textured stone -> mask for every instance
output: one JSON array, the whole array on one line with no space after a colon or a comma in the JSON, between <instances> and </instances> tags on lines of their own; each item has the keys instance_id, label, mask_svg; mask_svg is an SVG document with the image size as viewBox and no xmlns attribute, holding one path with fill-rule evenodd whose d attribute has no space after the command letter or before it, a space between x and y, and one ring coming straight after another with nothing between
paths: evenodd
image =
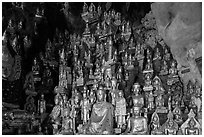
<instances>
[{"instance_id":1,"label":"textured stone","mask_svg":"<svg viewBox=\"0 0 204 137\"><path fill-rule=\"evenodd\" d=\"M175 59L177 60L179 69L182 69L182 67L190 67L190 72L182 75L180 75L184 83L184 86L191 78L191 80L198 79L199 83L201 84L202 82L201 75L197 66L195 60L198 57L202 57L202 3L154 3L151 5L152 11L156 19L156 23L158 28L159 33L166 43L171 49L171 51ZM189 50L190 52L192 54L189 54ZM190 57L189 59L189 55L191 55Z\"/></svg>"}]
</instances>

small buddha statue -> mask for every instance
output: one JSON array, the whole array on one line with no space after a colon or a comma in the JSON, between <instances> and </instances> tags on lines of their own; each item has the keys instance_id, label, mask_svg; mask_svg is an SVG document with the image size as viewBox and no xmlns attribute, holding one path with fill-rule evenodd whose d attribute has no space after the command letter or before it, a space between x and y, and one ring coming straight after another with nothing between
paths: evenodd
<instances>
[{"instance_id":1,"label":"small buddha statue","mask_svg":"<svg viewBox=\"0 0 204 137\"><path fill-rule=\"evenodd\" d=\"M127 42L130 38L131 33L131 29L130 22L128 21L125 28L125 39Z\"/></svg>"},{"instance_id":2,"label":"small buddha statue","mask_svg":"<svg viewBox=\"0 0 204 137\"><path fill-rule=\"evenodd\" d=\"M86 37L90 36L90 29L88 23L86 23L86 24L85 30L83 34L85 37L88 36Z\"/></svg>"},{"instance_id":3,"label":"small buddha statue","mask_svg":"<svg viewBox=\"0 0 204 137\"><path fill-rule=\"evenodd\" d=\"M177 71L177 67L176 69L177 65L175 60L174 59L171 63L171 66L169 70L169 75L172 77L176 77L177 74L178 76Z\"/></svg>"},{"instance_id":4,"label":"small buddha statue","mask_svg":"<svg viewBox=\"0 0 204 137\"><path fill-rule=\"evenodd\" d=\"M175 122L179 125L181 125L183 122L181 115L182 117L182 113L178 105L174 108L173 113L175 117Z\"/></svg>"},{"instance_id":5,"label":"small buddha statue","mask_svg":"<svg viewBox=\"0 0 204 137\"><path fill-rule=\"evenodd\" d=\"M170 59L171 56L169 52L169 50L167 46L164 46L164 50L162 51L164 51L163 55L163 59L168 63L169 62L171 58Z\"/></svg>"},{"instance_id":6,"label":"small buddha statue","mask_svg":"<svg viewBox=\"0 0 204 137\"><path fill-rule=\"evenodd\" d=\"M120 13L118 11L115 16L115 20L114 23L117 27L118 26L121 24L120 16Z\"/></svg>"},{"instance_id":7,"label":"small buddha statue","mask_svg":"<svg viewBox=\"0 0 204 137\"><path fill-rule=\"evenodd\" d=\"M102 31L101 28L100 23L98 23L96 29L95 33L99 38L100 39Z\"/></svg>"},{"instance_id":8,"label":"small buddha statue","mask_svg":"<svg viewBox=\"0 0 204 137\"><path fill-rule=\"evenodd\" d=\"M73 122L70 116L70 110L66 108L65 110L64 108L64 114L65 112L64 117L65 117L63 121L62 127L62 131L61 131L63 135L72 135L73 133Z\"/></svg>"},{"instance_id":9,"label":"small buddha statue","mask_svg":"<svg viewBox=\"0 0 204 137\"><path fill-rule=\"evenodd\" d=\"M163 87L162 88L162 83L160 78L157 76L155 76L153 80L153 86L155 89L154 93L157 94L164 94L165 91Z\"/></svg>"},{"instance_id":10,"label":"small buddha statue","mask_svg":"<svg viewBox=\"0 0 204 137\"><path fill-rule=\"evenodd\" d=\"M83 13L89 12L88 11L88 4L87 6L86 2L84 2L83 9Z\"/></svg>"},{"instance_id":11,"label":"small buddha statue","mask_svg":"<svg viewBox=\"0 0 204 137\"><path fill-rule=\"evenodd\" d=\"M162 125L163 131L164 129L164 134L167 135L176 135L178 130L178 125L173 119L173 114L170 110L167 116L168 117L167 121Z\"/></svg>"},{"instance_id":12,"label":"small buddha statue","mask_svg":"<svg viewBox=\"0 0 204 137\"><path fill-rule=\"evenodd\" d=\"M91 107L92 109L92 105L95 103L96 99L95 93L94 90L94 86L93 89L92 88L89 95L89 99Z\"/></svg>"},{"instance_id":13,"label":"small buddha statue","mask_svg":"<svg viewBox=\"0 0 204 137\"><path fill-rule=\"evenodd\" d=\"M101 6L99 5L97 9L98 16L100 16L102 13Z\"/></svg>"},{"instance_id":14,"label":"small buddha statue","mask_svg":"<svg viewBox=\"0 0 204 137\"><path fill-rule=\"evenodd\" d=\"M40 72L40 67L38 61L37 63L37 58L35 58L34 61L32 69L34 76L38 76Z\"/></svg>"},{"instance_id":15,"label":"small buddha statue","mask_svg":"<svg viewBox=\"0 0 204 137\"><path fill-rule=\"evenodd\" d=\"M154 112L152 115L151 119L150 126L151 133L149 134L154 135L161 135L162 133L160 124L160 120L158 115L157 112Z\"/></svg>"},{"instance_id":16,"label":"small buddha statue","mask_svg":"<svg viewBox=\"0 0 204 137\"><path fill-rule=\"evenodd\" d=\"M146 63L145 68L143 72L144 73L153 73L153 68L152 64L151 59L148 58L147 61L147 65Z\"/></svg>"},{"instance_id":17,"label":"small buddha statue","mask_svg":"<svg viewBox=\"0 0 204 137\"><path fill-rule=\"evenodd\" d=\"M145 84L143 90L145 91L149 91L153 90L152 82L151 78L151 74L149 73L148 72L145 76Z\"/></svg>"},{"instance_id":18,"label":"small buddha statue","mask_svg":"<svg viewBox=\"0 0 204 137\"><path fill-rule=\"evenodd\" d=\"M195 112L194 114L193 109L191 109L188 115L188 119L182 124L180 128L182 132L183 135L198 135L202 134L201 131L202 130L201 126L197 120L195 118Z\"/></svg>"},{"instance_id":19,"label":"small buddha statue","mask_svg":"<svg viewBox=\"0 0 204 137\"><path fill-rule=\"evenodd\" d=\"M168 65L166 61L167 60L163 60L162 67L161 65L161 70L159 75L160 75L164 76L168 74Z\"/></svg>"},{"instance_id":20,"label":"small buddha statue","mask_svg":"<svg viewBox=\"0 0 204 137\"><path fill-rule=\"evenodd\" d=\"M97 101L96 102L93 106L91 115L88 126L87 127L86 133L88 134L101 135L109 135L113 133L113 107L110 103L106 102L106 95L104 90L102 86L100 86L96 93L97 97Z\"/></svg>"},{"instance_id":21,"label":"small buddha statue","mask_svg":"<svg viewBox=\"0 0 204 137\"><path fill-rule=\"evenodd\" d=\"M159 49L160 48L156 46L155 49L156 47L154 54L153 62L154 68L155 73L158 74L159 74L161 67L161 57L162 59L161 54Z\"/></svg>"},{"instance_id":22,"label":"small buddha statue","mask_svg":"<svg viewBox=\"0 0 204 137\"><path fill-rule=\"evenodd\" d=\"M148 49L147 47L146 51L146 55L147 61L148 59L152 60L152 52L149 47Z\"/></svg>"},{"instance_id":23,"label":"small buddha statue","mask_svg":"<svg viewBox=\"0 0 204 137\"><path fill-rule=\"evenodd\" d=\"M117 80L114 75L111 80L111 88L110 92L111 98L111 103L114 107L115 106L116 100L116 99L118 96L117 82Z\"/></svg>"},{"instance_id":24,"label":"small buddha statue","mask_svg":"<svg viewBox=\"0 0 204 137\"><path fill-rule=\"evenodd\" d=\"M126 130L124 134L133 135L146 135L148 134L148 130L147 119L145 117L141 116L141 107L135 106L134 105L133 110L134 115L128 119L128 125Z\"/></svg>"},{"instance_id":25,"label":"small buddha statue","mask_svg":"<svg viewBox=\"0 0 204 137\"><path fill-rule=\"evenodd\" d=\"M148 96L148 100L147 98L148 102L148 104L147 108L151 111L155 108L154 99L154 95L152 90L151 90Z\"/></svg>"},{"instance_id":26,"label":"small buddha statue","mask_svg":"<svg viewBox=\"0 0 204 137\"><path fill-rule=\"evenodd\" d=\"M135 49L135 45L133 37L131 37L129 45L129 49Z\"/></svg>"},{"instance_id":27,"label":"small buddha statue","mask_svg":"<svg viewBox=\"0 0 204 137\"><path fill-rule=\"evenodd\" d=\"M127 62L128 66L127 64L127 69L130 70L134 68L132 56L133 55L129 54L128 63Z\"/></svg>"},{"instance_id":28,"label":"small buddha statue","mask_svg":"<svg viewBox=\"0 0 204 137\"><path fill-rule=\"evenodd\" d=\"M202 97L202 93L200 85L197 79L195 82L195 95L197 98L201 98Z\"/></svg>"},{"instance_id":29,"label":"small buddha statue","mask_svg":"<svg viewBox=\"0 0 204 137\"><path fill-rule=\"evenodd\" d=\"M124 97L123 96L123 91L121 90L119 90L118 94L118 98L116 98L115 107L116 107L115 110L115 114L117 126L117 128L121 129L123 125L127 124L126 123L126 118L125 120L126 112L126 101Z\"/></svg>"},{"instance_id":30,"label":"small buddha statue","mask_svg":"<svg viewBox=\"0 0 204 137\"><path fill-rule=\"evenodd\" d=\"M80 115L82 116L81 119L83 120L83 124L86 124L88 122L91 108L90 109L90 104L89 100L87 96L87 88L88 87L84 86L83 95L83 99L81 101L82 114Z\"/></svg>"},{"instance_id":31,"label":"small buddha statue","mask_svg":"<svg viewBox=\"0 0 204 137\"><path fill-rule=\"evenodd\" d=\"M53 128L53 129L56 133L56 130L59 130L58 125L59 127L60 123L61 118L60 120L61 111L61 107L60 103L62 100L62 98L60 94L58 93L55 97L55 105L50 115L50 118L51 116L53 123L54 121Z\"/></svg>"},{"instance_id":32,"label":"small buddha statue","mask_svg":"<svg viewBox=\"0 0 204 137\"><path fill-rule=\"evenodd\" d=\"M132 97L133 101L133 105L136 106L140 106L142 108L144 105L144 98L140 93L140 87L139 83L135 83L133 86L133 96Z\"/></svg>"},{"instance_id":33,"label":"small buddha statue","mask_svg":"<svg viewBox=\"0 0 204 137\"><path fill-rule=\"evenodd\" d=\"M188 126L185 130L185 135L199 135L199 129L195 127L196 123L192 117L189 122L189 128Z\"/></svg>"},{"instance_id":34,"label":"small buddha statue","mask_svg":"<svg viewBox=\"0 0 204 137\"><path fill-rule=\"evenodd\" d=\"M156 107L156 111L159 113L167 113L167 111L168 111L164 105L164 101L163 94L158 94L155 100Z\"/></svg>"},{"instance_id":35,"label":"small buddha statue","mask_svg":"<svg viewBox=\"0 0 204 137\"><path fill-rule=\"evenodd\" d=\"M46 102L44 98L44 94L41 94L41 97L38 101L38 112L40 115L45 113L46 111Z\"/></svg>"}]
</instances>

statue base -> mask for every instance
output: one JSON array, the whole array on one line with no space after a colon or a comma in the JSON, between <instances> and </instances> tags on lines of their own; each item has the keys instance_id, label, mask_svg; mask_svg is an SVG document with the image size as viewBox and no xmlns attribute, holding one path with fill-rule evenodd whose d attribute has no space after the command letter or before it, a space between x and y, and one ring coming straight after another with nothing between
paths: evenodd
<instances>
[{"instance_id":1,"label":"statue base","mask_svg":"<svg viewBox=\"0 0 204 137\"><path fill-rule=\"evenodd\" d=\"M168 109L167 109L164 107L158 107L160 108L156 108L156 112L159 113L168 113Z\"/></svg>"},{"instance_id":2,"label":"statue base","mask_svg":"<svg viewBox=\"0 0 204 137\"><path fill-rule=\"evenodd\" d=\"M121 134L121 128L115 128L114 131L116 134Z\"/></svg>"},{"instance_id":3,"label":"statue base","mask_svg":"<svg viewBox=\"0 0 204 137\"><path fill-rule=\"evenodd\" d=\"M152 91L153 90L153 86L144 86L143 90L146 92Z\"/></svg>"}]
</instances>

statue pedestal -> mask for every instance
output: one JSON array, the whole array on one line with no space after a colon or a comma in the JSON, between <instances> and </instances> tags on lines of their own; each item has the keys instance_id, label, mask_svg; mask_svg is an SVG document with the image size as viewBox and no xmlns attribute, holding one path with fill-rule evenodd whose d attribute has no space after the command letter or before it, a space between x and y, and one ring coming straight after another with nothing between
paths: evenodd
<instances>
[{"instance_id":1,"label":"statue pedestal","mask_svg":"<svg viewBox=\"0 0 204 137\"><path fill-rule=\"evenodd\" d=\"M168 113L168 110L164 107L158 107L157 109L156 107L156 112L159 113Z\"/></svg>"},{"instance_id":2,"label":"statue pedestal","mask_svg":"<svg viewBox=\"0 0 204 137\"><path fill-rule=\"evenodd\" d=\"M115 128L114 130L115 134L121 134L121 128Z\"/></svg>"}]
</instances>

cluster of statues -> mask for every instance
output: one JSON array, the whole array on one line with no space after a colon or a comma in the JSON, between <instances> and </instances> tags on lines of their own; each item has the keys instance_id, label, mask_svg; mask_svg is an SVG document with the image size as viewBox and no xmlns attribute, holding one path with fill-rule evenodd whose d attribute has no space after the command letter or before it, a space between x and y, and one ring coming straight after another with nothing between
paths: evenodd
<instances>
[{"instance_id":1,"label":"cluster of statues","mask_svg":"<svg viewBox=\"0 0 204 137\"><path fill-rule=\"evenodd\" d=\"M89 6L85 3L83 9L82 17L86 23L86 26L83 34L68 34L67 30L64 34L59 34L58 42L61 46L59 53L59 84L55 87L54 91L56 95L54 100L55 104L50 115L52 120L53 134L82 134L105 135L115 134L132 135L174 135L179 134L188 135L193 134L197 135L202 133L201 130L202 112L201 105L202 98L201 86L196 80L194 84L191 80L187 86L187 91L183 91L183 85L179 77L176 60L172 56L169 48L166 44L153 47L140 41L136 41L133 35L130 22L122 19L121 14L114 11L101 13L101 7L99 6L96 11L93 2ZM47 58L52 58L51 49L48 45L46 53ZM72 65L68 65L67 57L71 55ZM98 18L101 18L102 22L98 21L96 25L92 22ZM67 92L71 93L71 98L68 97ZM34 61L34 69L38 66ZM71 85L71 91L66 89ZM33 68L34 74L38 74ZM44 112L45 109L38 110ZM137 74L132 72L138 72Z\"/></svg>"},{"instance_id":2,"label":"cluster of statues","mask_svg":"<svg viewBox=\"0 0 204 137\"><path fill-rule=\"evenodd\" d=\"M114 10L102 15L103 21L98 23L94 32L89 31L92 26L89 21L91 13L97 14L95 7L91 4L88 11L88 5L85 3L82 16L86 23L85 32L81 35L74 34L70 36L70 44L73 54L72 89L72 96L69 100L63 92L67 85L57 85L56 90L55 107L50 115L53 119L53 134L85 134L104 135L115 134L146 135L150 134L157 135L171 135L182 134L186 135L193 134L201 134L201 105L198 100L202 101L201 94L201 89L197 81L195 84L189 83L187 91L182 91L183 86L178 74L177 63L173 58L167 45L157 46L153 49L144 43L136 42L131 34L131 26L129 22L121 19L120 14L115 12ZM138 67L143 78L143 82L135 80L130 89L132 91L127 96L125 90L130 78L135 76L130 73ZM66 57L64 49L60 56L60 62L64 62ZM113 27L117 27L120 32L120 37L116 37L116 33ZM116 45L119 38L123 44ZM62 77L59 82L63 81ZM66 114L62 113L66 110Z\"/></svg>"}]
</instances>

